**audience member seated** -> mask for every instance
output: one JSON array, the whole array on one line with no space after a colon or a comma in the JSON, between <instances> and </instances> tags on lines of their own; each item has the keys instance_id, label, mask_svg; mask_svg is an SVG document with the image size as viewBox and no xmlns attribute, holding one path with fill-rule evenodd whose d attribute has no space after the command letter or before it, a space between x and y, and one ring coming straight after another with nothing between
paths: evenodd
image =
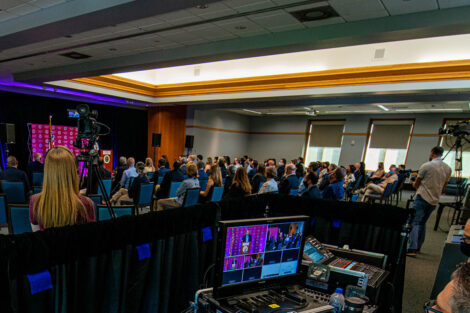
<instances>
[{"instance_id":1,"label":"audience member seated","mask_svg":"<svg viewBox=\"0 0 470 313\"><path fill-rule=\"evenodd\" d=\"M200 193L199 202L201 203L209 201L212 197L212 192L213 194L214 187L219 187L223 186L220 168L217 164L213 164L210 170L210 175L207 182L205 190L201 190Z\"/></svg>"},{"instance_id":2,"label":"audience member seated","mask_svg":"<svg viewBox=\"0 0 470 313\"><path fill-rule=\"evenodd\" d=\"M344 174L342 168L338 167L331 173L331 174L329 178L330 182L328 186L323 190L322 195L323 199L330 200L339 200L344 199L345 194L343 185L344 183Z\"/></svg>"},{"instance_id":3,"label":"audience member seated","mask_svg":"<svg viewBox=\"0 0 470 313\"><path fill-rule=\"evenodd\" d=\"M129 190L122 188L115 194L113 196L111 200L112 204L116 204L120 205L124 202L132 202L138 199L138 194L140 190L140 185L144 183L149 183L149 180L145 172L145 164L142 162L137 162L136 168L138 175L133 181L132 185L130 186Z\"/></svg>"},{"instance_id":4,"label":"audience member seated","mask_svg":"<svg viewBox=\"0 0 470 313\"><path fill-rule=\"evenodd\" d=\"M228 171L223 158L219 158L218 160L218 164L221 171L222 179L226 177L227 177L228 173Z\"/></svg>"},{"instance_id":5,"label":"audience member seated","mask_svg":"<svg viewBox=\"0 0 470 313\"><path fill-rule=\"evenodd\" d=\"M184 156L180 156L179 160L181 165L180 168L180 172L184 175L186 175L186 164L188 163L188 159Z\"/></svg>"},{"instance_id":6,"label":"audience member seated","mask_svg":"<svg viewBox=\"0 0 470 313\"><path fill-rule=\"evenodd\" d=\"M196 165L192 162L186 163L186 170L187 168L186 175L189 177L183 181L180 186L176 192L176 198L171 198L161 199L157 201L157 211L163 210L166 207L179 207L183 205L185 195L187 189L200 188L199 181L196 176L198 171Z\"/></svg>"},{"instance_id":7,"label":"audience member seated","mask_svg":"<svg viewBox=\"0 0 470 313\"><path fill-rule=\"evenodd\" d=\"M405 165L399 165L398 169L398 186L401 186L408 176L410 175L411 171L407 171Z\"/></svg>"},{"instance_id":8,"label":"audience member seated","mask_svg":"<svg viewBox=\"0 0 470 313\"><path fill-rule=\"evenodd\" d=\"M289 194L291 189L298 189L299 185L299 180L295 173L296 171L296 166L293 164L288 164L286 168L286 174L281 180L279 184L279 193L282 194Z\"/></svg>"},{"instance_id":9,"label":"audience member seated","mask_svg":"<svg viewBox=\"0 0 470 313\"><path fill-rule=\"evenodd\" d=\"M298 196L306 197L314 199L322 199L322 194L320 190L318 189L317 184L318 180L318 176L316 172L311 172L307 173L303 181L303 185L304 187L301 192L299 192Z\"/></svg>"},{"instance_id":10,"label":"audience member seated","mask_svg":"<svg viewBox=\"0 0 470 313\"><path fill-rule=\"evenodd\" d=\"M197 162L198 174L198 178L204 180L208 179L208 175L204 170L205 165L204 162L200 161Z\"/></svg>"},{"instance_id":11,"label":"audience member seated","mask_svg":"<svg viewBox=\"0 0 470 313\"><path fill-rule=\"evenodd\" d=\"M124 171L128 169L126 157L122 156L119 159L119 165L115 172L114 181L113 179L112 188L113 192L116 190L119 185L121 181Z\"/></svg>"},{"instance_id":12,"label":"audience member seated","mask_svg":"<svg viewBox=\"0 0 470 313\"><path fill-rule=\"evenodd\" d=\"M212 158L210 157L209 156L206 160L205 167L205 171L207 175L210 175L210 170L213 164L214 164Z\"/></svg>"},{"instance_id":13,"label":"audience member seated","mask_svg":"<svg viewBox=\"0 0 470 313\"><path fill-rule=\"evenodd\" d=\"M237 169L242 166L239 159L236 157L234 159L234 164L233 164L235 167Z\"/></svg>"},{"instance_id":14,"label":"audience member seated","mask_svg":"<svg viewBox=\"0 0 470 313\"><path fill-rule=\"evenodd\" d=\"M162 157L165 161L165 167L168 169L170 169L170 165L167 155L162 155Z\"/></svg>"},{"instance_id":15,"label":"audience member seated","mask_svg":"<svg viewBox=\"0 0 470 313\"><path fill-rule=\"evenodd\" d=\"M257 169L257 168L259 164L257 160L252 160L250 166L247 170L248 179L251 181L254 176L256 175Z\"/></svg>"},{"instance_id":16,"label":"audience member seated","mask_svg":"<svg viewBox=\"0 0 470 313\"><path fill-rule=\"evenodd\" d=\"M97 169L102 180L103 179L111 179L111 172L104 167L104 158L100 157L97 164ZM98 177L95 176L97 175L92 175L91 190L87 193L90 194L97 194L99 189ZM87 192L88 184L87 186L88 177L87 175L83 181L82 185L85 189L80 190L80 194L85 195Z\"/></svg>"},{"instance_id":17,"label":"audience member seated","mask_svg":"<svg viewBox=\"0 0 470 313\"><path fill-rule=\"evenodd\" d=\"M44 169L44 164L40 162L42 157L40 153L35 153L33 157L34 159L34 161L29 163L27 166L27 171L26 171L30 182L32 183L32 178L33 174L31 173L43 173Z\"/></svg>"},{"instance_id":18,"label":"audience member seated","mask_svg":"<svg viewBox=\"0 0 470 313\"><path fill-rule=\"evenodd\" d=\"M276 180L279 181L281 180L285 173L285 169L286 165L287 162L285 158L282 158L279 162L279 167L277 169L277 175Z\"/></svg>"},{"instance_id":19,"label":"audience member seated","mask_svg":"<svg viewBox=\"0 0 470 313\"><path fill-rule=\"evenodd\" d=\"M177 159L173 164L173 168L172 170L167 172L164 177L156 194L157 199L161 199L168 198L172 182L182 182L184 179L184 175L180 170L181 164ZM158 181L154 180L154 186L156 186Z\"/></svg>"},{"instance_id":20,"label":"audience member seated","mask_svg":"<svg viewBox=\"0 0 470 313\"><path fill-rule=\"evenodd\" d=\"M128 169L123 172L122 178L120 184L122 188L128 189L129 187L130 179L133 177L137 177L137 175L138 175L134 165L135 165L135 161L134 158L131 157L127 159Z\"/></svg>"},{"instance_id":21,"label":"audience member seated","mask_svg":"<svg viewBox=\"0 0 470 313\"><path fill-rule=\"evenodd\" d=\"M203 162L203 156L200 154L198 154L197 157L197 162Z\"/></svg>"},{"instance_id":22,"label":"audience member seated","mask_svg":"<svg viewBox=\"0 0 470 313\"><path fill-rule=\"evenodd\" d=\"M266 182L266 178L265 167L263 164L258 164L258 165L255 176L251 179L252 193L254 194L258 193L258 192L263 184Z\"/></svg>"},{"instance_id":23,"label":"audience member seated","mask_svg":"<svg viewBox=\"0 0 470 313\"><path fill-rule=\"evenodd\" d=\"M43 187L41 192L31 197L29 208L29 216L33 231L42 230L47 228L64 226L77 224L81 224L94 221L94 204L91 199L79 195L78 177L75 158L70 150L65 147L60 146L52 148L47 154L45 161Z\"/></svg>"},{"instance_id":24,"label":"audience member seated","mask_svg":"<svg viewBox=\"0 0 470 313\"><path fill-rule=\"evenodd\" d=\"M146 174L150 172L155 172L155 168L153 164L153 160L150 158L146 158L145 163L144 173Z\"/></svg>"},{"instance_id":25,"label":"audience member seated","mask_svg":"<svg viewBox=\"0 0 470 313\"><path fill-rule=\"evenodd\" d=\"M296 173L297 178L304 177L305 175L305 168L303 163L304 162L300 163L300 159L297 164L294 166L296 166L296 170L295 175Z\"/></svg>"},{"instance_id":26,"label":"audience member seated","mask_svg":"<svg viewBox=\"0 0 470 313\"><path fill-rule=\"evenodd\" d=\"M330 177L337 168L338 167L334 164L328 164L327 172L319 178L318 188L322 191L330 184Z\"/></svg>"},{"instance_id":27,"label":"audience member seated","mask_svg":"<svg viewBox=\"0 0 470 313\"><path fill-rule=\"evenodd\" d=\"M384 168L384 164L383 162L379 162L378 164L378 168L368 180L367 182L371 182L375 183L382 179L382 178L385 174Z\"/></svg>"},{"instance_id":28,"label":"audience member seated","mask_svg":"<svg viewBox=\"0 0 470 313\"><path fill-rule=\"evenodd\" d=\"M261 187L261 188L258 193L260 194L264 193L277 192L278 190L278 185L276 180L277 176L277 171L275 167L268 167L266 170L266 176L267 180Z\"/></svg>"},{"instance_id":29,"label":"audience member seated","mask_svg":"<svg viewBox=\"0 0 470 313\"><path fill-rule=\"evenodd\" d=\"M321 164L319 176L319 180L321 180L321 179L324 175L328 174L328 168L330 164L328 163L330 162L322 162Z\"/></svg>"},{"instance_id":30,"label":"audience member seated","mask_svg":"<svg viewBox=\"0 0 470 313\"><path fill-rule=\"evenodd\" d=\"M346 169L346 173L344 181L344 188L347 188L349 184L350 183L354 183L356 180L356 178L354 174L355 170L355 166L353 165L349 165Z\"/></svg>"},{"instance_id":31,"label":"audience member seated","mask_svg":"<svg viewBox=\"0 0 470 313\"><path fill-rule=\"evenodd\" d=\"M245 196L251 194L252 187L248 179L247 173L245 168L243 167L239 167L236 171L231 185L228 191L224 196L224 199L236 198Z\"/></svg>"},{"instance_id":32,"label":"audience member seated","mask_svg":"<svg viewBox=\"0 0 470 313\"><path fill-rule=\"evenodd\" d=\"M27 174L23 171L18 169L18 162L15 156L8 156L7 161L7 166L5 170L1 172L0 173L0 180L13 181L22 181L24 185L25 193L25 197L28 199L31 193L31 186L28 179Z\"/></svg>"},{"instance_id":33,"label":"audience member seated","mask_svg":"<svg viewBox=\"0 0 470 313\"><path fill-rule=\"evenodd\" d=\"M170 169L168 168L166 168L166 163L165 159L161 158L158 162L158 168L155 172L153 179L157 184L158 182L158 177L164 177L166 173L170 171Z\"/></svg>"},{"instance_id":34,"label":"audience member seated","mask_svg":"<svg viewBox=\"0 0 470 313\"><path fill-rule=\"evenodd\" d=\"M396 173L396 169L395 165L391 165L389 169L390 170L381 182L376 183L378 184L373 183L369 183L363 188L355 192L356 193L363 193L364 195L362 199L364 203L367 199L367 195L372 194L379 194L379 195L383 194L386 187L389 183L392 183L398 180L398 177Z\"/></svg>"},{"instance_id":35,"label":"audience member seated","mask_svg":"<svg viewBox=\"0 0 470 313\"><path fill-rule=\"evenodd\" d=\"M230 187L232 184L235 173L235 171L234 167L230 166L228 169L228 173L226 177L225 176L224 190L224 194L225 194L229 191Z\"/></svg>"}]
</instances>

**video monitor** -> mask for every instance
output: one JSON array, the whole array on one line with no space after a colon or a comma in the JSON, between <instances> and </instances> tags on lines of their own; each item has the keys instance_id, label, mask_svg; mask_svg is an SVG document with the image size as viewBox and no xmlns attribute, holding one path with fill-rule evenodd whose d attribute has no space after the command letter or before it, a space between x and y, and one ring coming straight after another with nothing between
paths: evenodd
<instances>
[{"instance_id":1,"label":"video monitor","mask_svg":"<svg viewBox=\"0 0 470 313\"><path fill-rule=\"evenodd\" d=\"M246 287L246 284L255 285L264 285L271 282L292 281L292 277L299 277L300 266L303 254L304 238L307 216L295 216L290 217L258 219L227 221L220 222L220 232L216 268L216 284L215 293L219 296L226 295L240 287Z\"/></svg>"}]
</instances>

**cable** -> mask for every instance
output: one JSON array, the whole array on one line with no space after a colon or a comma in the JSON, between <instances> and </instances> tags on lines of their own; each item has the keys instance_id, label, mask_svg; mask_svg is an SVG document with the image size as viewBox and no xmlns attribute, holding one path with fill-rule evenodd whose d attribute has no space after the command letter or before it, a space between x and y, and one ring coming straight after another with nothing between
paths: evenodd
<instances>
[{"instance_id":1,"label":"cable","mask_svg":"<svg viewBox=\"0 0 470 313\"><path fill-rule=\"evenodd\" d=\"M210 270L215 267L215 264L211 264L206 270L203 276L203 279L202 284L203 282L203 288L207 288L206 278Z\"/></svg>"}]
</instances>

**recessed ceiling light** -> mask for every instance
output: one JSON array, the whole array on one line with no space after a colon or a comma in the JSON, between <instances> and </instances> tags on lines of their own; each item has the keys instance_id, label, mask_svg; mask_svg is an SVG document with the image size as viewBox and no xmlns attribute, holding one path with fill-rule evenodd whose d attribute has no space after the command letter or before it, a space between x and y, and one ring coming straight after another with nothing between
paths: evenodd
<instances>
[{"instance_id":1,"label":"recessed ceiling light","mask_svg":"<svg viewBox=\"0 0 470 313\"><path fill-rule=\"evenodd\" d=\"M208 8L208 4L200 4L195 7L198 9L207 9Z\"/></svg>"},{"instance_id":2,"label":"recessed ceiling light","mask_svg":"<svg viewBox=\"0 0 470 313\"><path fill-rule=\"evenodd\" d=\"M240 30L244 30L248 28L246 26L238 25L239 26L235 26L235 29Z\"/></svg>"},{"instance_id":3,"label":"recessed ceiling light","mask_svg":"<svg viewBox=\"0 0 470 313\"><path fill-rule=\"evenodd\" d=\"M67 52L69 53L59 54L62 56L74 59L82 59L89 58L92 56L76 52Z\"/></svg>"}]
</instances>

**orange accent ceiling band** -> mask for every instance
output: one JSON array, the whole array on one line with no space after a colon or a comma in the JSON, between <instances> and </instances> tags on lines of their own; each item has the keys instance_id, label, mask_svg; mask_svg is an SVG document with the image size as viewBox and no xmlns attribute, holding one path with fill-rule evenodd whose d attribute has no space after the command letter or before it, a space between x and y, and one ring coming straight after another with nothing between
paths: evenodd
<instances>
[{"instance_id":1,"label":"orange accent ceiling band","mask_svg":"<svg viewBox=\"0 0 470 313\"><path fill-rule=\"evenodd\" d=\"M154 97L184 96L207 94L261 91L306 88L376 84L399 83L414 82L470 79L470 60L459 60L457 61L449 61L402 64L352 68L289 74L230 79L173 84L153 85L111 75L73 79L72 82L80 83L123 91Z\"/></svg>"}]
</instances>

